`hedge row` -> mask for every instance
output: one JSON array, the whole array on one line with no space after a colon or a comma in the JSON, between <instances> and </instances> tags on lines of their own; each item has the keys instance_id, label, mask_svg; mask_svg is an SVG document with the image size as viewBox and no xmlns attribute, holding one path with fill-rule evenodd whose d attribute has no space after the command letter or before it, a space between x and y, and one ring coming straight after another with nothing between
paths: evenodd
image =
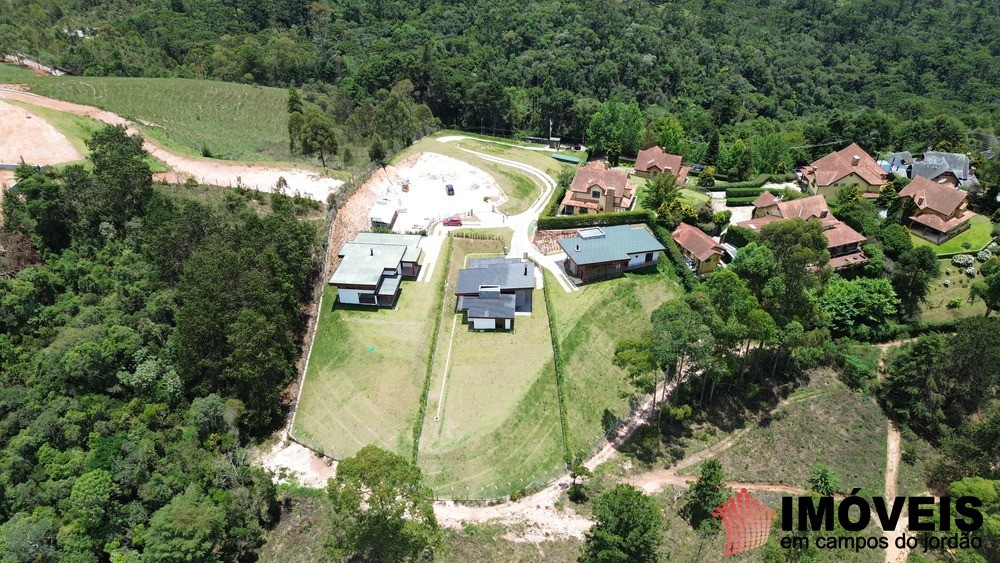
<instances>
[{"instance_id":1,"label":"hedge row","mask_svg":"<svg viewBox=\"0 0 1000 563\"><path fill-rule=\"evenodd\" d=\"M696 290L700 284L700 280L689 268L674 240L672 239L671 232L664 227L650 221L649 225L652 229L654 235L666 248L666 254L673 264L675 272L681 280L687 291L692 292Z\"/></svg>"},{"instance_id":2,"label":"hedge row","mask_svg":"<svg viewBox=\"0 0 1000 563\"><path fill-rule=\"evenodd\" d=\"M728 198L726 200L726 205L730 207L751 205L757 198L759 196L752 196L748 197Z\"/></svg>"},{"instance_id":3,"label":"hedge row","mask_svg":"<svg viewBox=\"0 0 1000 563\"><path fill-rule=\"evenodd\" d=\"M558 230L597 226L608 226L639 223L650 223L653 219L652 213L648 211L631 211L623 212L547 217L540 217L537 222L537 230Z\"/></svg>"},{"instance_id":4,"label":"hedge row","mask_svg":"<svg viewBox=\"0 0 1000 563\"><path fill-rule=\"evenodd\" d=\"M751 188L759 188L768 183L782 183L795 181L798 177L793 173L784 174L762 175L750 180L728 183L724 185L717 185L716 188L720 190L723 189L730 190L728 189Z\"/></svg>"},{"instance_id":5,"label":"hedge row","mask_svg":"<svg viewBox=\"0 0 1000 563\"><path fill-rule=\"evenodd\" d=\"M412 432L413 442L411 457L412 462L416 465L419 446L419 442L421 435L426 413L427 401L433 369L433 361L436 350L438 333L439 331L446 283L444 279L435 290L435 316L431 334L432 335L430 351L427 357L425 368L425 377L418 410L418 416ZM453 240L449 235L444 242L445 247L442 254L443 260L442 264L447 271L450 266L450 261L453 245Z\"/></svg>"},{"instance_id":6,"label":"hedge row","mask_svg":"<svg viewBox=\"0 0 1000 563\"><path fill-rule=\"evenodd\" d=\"M555 315L550 294L551 283L544 283L543 288L549 327L553 350L553 358L557 388L557 396L563 440L564 461L568 464L573 463L569 444L569 429L567 409L565 400L563 367L557 331L555 327Z\"/></svg>"},{"instance_id":7,"label":"hedge row","mask_svg":"<svg viewBox=\"0 0 1000 563\"><path fill-rule=\"evenodd\" d=\"M727 198L738 198L754 196L754 197L758 196L765 191L765 189L761 188L736 188L726 187L725 193ZM767 191L777 196L781 194L782 190L778 189L770 188Z\"/></svg>"},{"instance_id":8,"label":"hedge row","mask_svg":"<svg viewBox=\"0 0 1000 563\"><path fill-rule=\"evenodd\" d=\"M552 195L546 206L543 210L540 216L543 217L552 217L558 214L561 202L567 190L557 186L553 191Z\"/></svg>"}]
</instances>

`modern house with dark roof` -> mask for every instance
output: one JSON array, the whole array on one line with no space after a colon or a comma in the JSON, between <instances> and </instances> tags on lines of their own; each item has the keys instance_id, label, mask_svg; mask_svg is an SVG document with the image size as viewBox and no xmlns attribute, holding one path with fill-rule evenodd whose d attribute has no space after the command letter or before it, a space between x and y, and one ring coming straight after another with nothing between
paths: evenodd
<instances>
[{"instance_id":1,"label":"modern house with dark roof","mask_svg":"<svg viewBox=\"0 0 1000 563\"><path fill-rule=\"evenodd\" d=\"M535 263L517 258L483 258L469 260L469 267L459 271L455 292L458 297L457 310L466 313L467 321L474 330L512 330L514 314L531 314L533 302L532 294L535 286Z\"/></svg>"},{"instance_id":2,"label":"modern house with dark roof","mask_svg":"<svg viewBox=\"0 0 1000 563\"><path fill-rule=\"evenodd\" d=\"M667 153L657 145L639 152L635 163L634 174L639 177L652 178L662 173L677 176L677 185L684 185L689 168L682 166L682 156Z\"/></svg>"},{"instance_id":3,"label":"modern house with dark roof","mask_svg":"<svg viewBox=\"0 0 1000 563\"><path fill-rule=\"evenodd\" d=\"M832 197L843 187L854 185L859 187L865 197L877 197L881 189L888 181L888 174L871 156L855 143L838 151L832 152L809 165L802 168L806 188L810 194L817 194Z\"/></svg>"},{"instance_id":4,"label":"modern house with dark roof","mask_svg":"<svg viewBox=\"0 0 1000 563\"><path fill-rule=\"evenodd\" d=\"M337 299L340 303L381 307L390 307L394 305L399 294L402 279L416 277L419 273L423 252L419 247L422 237L418 235L359 233L354 240L345 244L337 254L342 260L328 283L338 288Z\"/></svg>"},{"instance_id":5,"label":"modern house with dark roof","mask_svg":"<svg viewBox=\"0 0 1000 563\"><path fill-rule=\"evenodd\" d=\"M567 256L564 262L564 267L575 283L579 284L621 276L625 271L656 265L659 261L659 254L666 248L642 225L621 225L605 227L593 227L578 230L576 236L559 240L558 243Z\"/></svg>"},{"instance_id":6,"label":"modern house with dark roof","mask_svg":"<svg viewBox=\"0 0 1000 563\"><path fill-rule=\"evenodd\" d=\"M723 252L722 247L700 229L682 222L672 233L672 237L685 259L689 268L697 275L705 275L715 270L721 260Z\"/></svg>"},{"instance_id":7,"label":"modern house with dark roof","mask_svg":"<svg viewBox=\"0 0 1000 563\"><path fill-rule=\"evenodd\" d=\"M969 203L968 194L945 183L938 183L924 177L917 177L898 193L898 197L905 200L903 210L912 213L908 218L910 222L909 227L912 233L938 244L948 240L970 228L970 221L976 214L968 209Z\"/></svg>"},{"instance_id":8,"label":"modern house with dark roof","mask_svg":"<svg viewBox=\"0 0 1000 563\"><path fill-rule=\"evenodd\" d=\"M578 168L572 182L561 203L561 212L565 215L630 211L636 202L634 197L636 186L628 181L627 171L609 169L604 162L596 161Z\"/></svg>"},{"instance_id":9,"label":"modern house with dark roof","mask_svg":"<svg viewBox=\"0 0 1000 563\"><path fill-rule=\"evenodd\" d=\"M753 219L737 223L738 226L758 231L766 225L778 221L794 218L800 218L804 220L817 220L821 222L828 242L827 247L831 257L828 265L836 271L843 270L867 263L869 259L861 249L861 245L867 240L865 236L840 221L830 212L824 196L818 195L786 201L782 201L766 191L754 202Z\"/></svg>"}]
</instances>

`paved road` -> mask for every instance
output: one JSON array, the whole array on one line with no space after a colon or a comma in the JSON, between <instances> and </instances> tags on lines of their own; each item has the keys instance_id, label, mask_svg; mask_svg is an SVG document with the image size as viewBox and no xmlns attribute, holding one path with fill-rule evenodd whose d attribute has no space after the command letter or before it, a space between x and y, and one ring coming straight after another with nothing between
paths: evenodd
<instances>
[{"instance_id":1,"label":"paved road","mask_svg":"<svg viewBox=\"0 0 1000 563\"><path fill-rule=\"evenodd\" d=\"M578 287L571 282L558 261L559 256L547 256L538 251L531 242L531 235L540 214L557 186L557 182L545 172L532 166L516 161L458 147L459 149L490 162L510 167L520 171L537 180L543 188L542 194L527 210L517 215L507 216L498 212L477 213L481 220L481 227L508 227L514 231L510 250L508 255L512 257L526 255L554 275L561 288L566 292L579 291ZM450 136L437 139L441 142L459 141L470 137ZM435 234L439 231L435 228Z\"/></svg>"}]
</instances>

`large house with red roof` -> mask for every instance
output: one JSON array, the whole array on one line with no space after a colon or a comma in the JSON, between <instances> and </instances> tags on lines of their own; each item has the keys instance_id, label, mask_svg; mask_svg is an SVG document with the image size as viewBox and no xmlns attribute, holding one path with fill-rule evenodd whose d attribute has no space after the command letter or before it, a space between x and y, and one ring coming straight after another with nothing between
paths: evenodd
<instances>
[{"instance_id":1,"label":"large house with red roof","mask_svg":"<svg viewBox=\"0 0 1000 563\"><path fill-rule=\"evenodd\" d=\"M718 267L723 251L722 247L700 229L682 222L672 233L672 238L678 246L690 269L697 275L704 275L713 271Z\"/></svg>"},{"instance_id":2,"label":"large house with red roof","mask_svg":"<svg viewBox=\"0 0 1000 563\"><path fill-rule=\"evenodd\" d=\"M628 172L620 170L611 170L604 162L596 161L577 168L575 176L561 203L561 213L567 215L630 211L634 205L636 186L628 181Z\"/></svg>"},{"instance_id":3,"label":"large house with red roof","mask_svg":"<svg viewBox=\"0 0 1000 563\"><path fill-rule=\"evenodd\" d=\"M821 222L828 242L827 247L831 257L828 264L836 271L850 268L867 263L869 259L861 249L861 245L867 240L865 236L840 221L830 212L824 196L818 195L786 201L782 201L771 193L765 191L753 202L754 210L751 220L740 222L738 226L758 231L769 223L798 217L804 220L817 220Z\"/></svg>"},{"instance_id":4,"label":"large house with red roof","mask_svg":"<svg viewBox=\"0 0 1000 563\"><path fill-rule=\"evenodd\" d=\"M682 156L667 153L657 145L638 153L635 164L634 174L639 177L652 178L662 173L677 176L677 185L683 185L690 167L682 166Z\"/></svg>"},{"instance_id":5,"label":"large house with red roof","mask_svg":"<svg viewBox=\"0 0 1000 563\"><path fill-rule=\"evenodd\" d=\"M924 177L916 177L904 188L899 192L898 197L904 199L903 212L912 213L908 218L910 222L909 228L913 234L939 244L952 238L970 227L970 221L976 214L968 209L969 201L967 193L944 183L936 182Z\"/></svg>"},{"instance_id":6,"label":"large house with red roof","mask_svg":"<svg viewBox=\"0 0 1000 563\"><path fill-rule=\"evenodd\" d=\"M837 191L847 186L858 186L865 197L877 197L880 191L888 182L888 175L876 161L855 142L839 151L832 152L802 169L806 189L812 194L834 197Z\"/></svg>"}]
</instances>

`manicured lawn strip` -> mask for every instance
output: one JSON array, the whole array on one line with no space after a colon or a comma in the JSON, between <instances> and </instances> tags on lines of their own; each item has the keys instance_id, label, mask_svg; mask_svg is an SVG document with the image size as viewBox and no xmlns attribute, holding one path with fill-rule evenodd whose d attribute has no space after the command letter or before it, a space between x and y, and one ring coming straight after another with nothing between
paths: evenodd
<instances>
[{"instance_id":1,"label":"manicured lawn strip","mask_svg":"<svg viewBox=\"0 0 1000 563\"><path fill-rule=\"evenodd\" d=\"M500 255L500 241L453 238L454 247L448 265L448 283L440 326L437 333L438 349L434 360L418 460L427 481L440 497L491 498L508 494L511 489L525 486L533 480L561 468L562 441L558 423L557 401L546 313L541 302L544 298L541 290L535 290L532 316L517 316L513 333L471 332L453 313L457 299L452 292L459 269L465 266L469 257ZM446 370L445 396L440 419L435 420ZM446 364L449 344L452 349L450 363Z\"/></svg>"},{"instance_id":2,"label":"manicured lawn strip","mask_svg":"<svg viewBox=\"0 0 1000 563\"><path fill-rule=\"evenodd\" d=\"M553 284L547 278L544 284L544 293L548 318L548 323L554 356L554 361L553 365L556 378L561 427L563 438L564 457L567 463L572 463L572 454L569 443L569 428L565 394L565 377L556 326L558 322L555 313L551 296ZM551 274L547 273L551 279Z\"/></svg>"},{"instance_id":3,"label":"manicured lawn strip","mask_svg":"<svg viewBox=\"0 0 1000 563\"><path fill-rule=\"evenodd\" d=\"M940 245L935 244L915 235L910 235L914 246L930 246L939 254L944 254L960 252L967 252L974 254L988 245L992 238L991 232L992 224L987 216L977 215L970 220L970 228L966 231ZM970 243L970 249L965 249L962 245L966 242Z\"/></svg>"},{"instance_id":4,"label":"manicured lawn strip","mask_svg":"<svg viewBox=\"0 0 1000 563\"><path fill-rule=\"evenodd\" d=\"M506 192L508 199L504 203L500 205L499 210L511 215L521 213L528 209L538 198L542 191L541 187L537 182L518 172L501 170L501 174L506 177L511 181L513 187L512 191Z\"/></svg>"},{"instance_id":5,"label":"manicured lawn strip","mask_svg":"<svg viewBox=\"0 0 1000 563\"><path fill-rule=\"evenodd\" d=\"M811 372L809 383L795 392L767 418L750 430L719 456L728 479L745 482L770 483L807 487L813 466L820 463L828 465L838 477L841 492L848 493L853 487L861 487L861 496L882 495L884 490L887 430L886 419L875 399L851 390L839 380L831 369L819 369ZM697 468L690 468L686 474L696 474ZM780 444L780 453L776 453L775 446Z\"/></svg>"},{"instance_id":6,"label":"manicured lawn strip","mask_svg":"<svg viewBox=\"0 0 1000 563\"><path fill-rule=\"evenodd\" d=\"M496 139L497 143L487 139L481 140L463 140L450 143L462 148L523 163L541 170L556 178L561 170L576 168L571 164L558 161L552 158L552 152L513 147L503 144L509 141L502 139ZM457 132L443 132L435 136L445 135Z\"/></svg>"},{"instance_id":7,"label":"manicured lawn strip","mask_svg":"<svg viewBox=\"0 0 1000 563\"><path fill-rule=\"evenodd\" d=\"M445 291L445 283L440 282L435 285L435 302L432 311L437 312L434 316L433 327L431 331L432 338L429 352L427 356L424 381L421 394L417 417L413 428L412 461L416 464L421 434L423 428L429 390L435 356L439 339L437 337L444 312L443 306ZM453 241L452 237L447 237L443 244L445 245L442 253L443 263L450 263L453 247Z\"/></svg>"},{"instance_id":8,"label":"manicured lawn strip","mask_svg":"<svg viewBox=\"0 0 1000 563\"><path fill-rule=\"evenodd\" d=\"M575 456L583 455L605 432L610 424L627 413L630 400L639 394L626 379L626 374L612 363L614 350L619 340L637 336L651 327L649 318L653 310L665 301L682 293L671 265L662 257L658 270L646 273L628 273L625 277L586 285L578 292L568 293L557 291L551 292L560 355L565 377L565 398L568 420L570 453ZM555 279L546 271L546 284L556 284Z\"/></svg>"},{"instance_id":9,"label":"manicured lawn strip","mask_svg":"<svg viewBox=\"0 0 1000 563\"><path fill-rule=\"evenodd\" d=\"M412 428L417 416L428 351L431 345L435 291L442 282L446 267L436 269L430 283L404 281L396 309L373 310L344 307L336 303L336 288L327 287L324 302L292 434L304 443L338 459L352 455L369 442L408 457L412 452Z\"/></svg>"},{"instance_id":10,"label":"manicured lawn strip","mask_svg":"<svg viewBox=\"0 0 1000 563\"><path fill-rule=\"evenodd\" d=\"M921 305L920 319L924 321L942 321L984 315L986 310L985 303L981 299L971 303L968 301L971 284L983 279L981 275L971 278L965 274L963 269L952 265L950 259L941 259L939 262L942 275L938 279L931 281L931 288L925 303ZM957 308L948 308L948 304L954 299L958 299L960 304ZM952 283L947 287L943 284L946 279ZM981 264L976 262L977 269ZM945 273L950 269L952 274Z\"/></svg>"}]
</instances>

